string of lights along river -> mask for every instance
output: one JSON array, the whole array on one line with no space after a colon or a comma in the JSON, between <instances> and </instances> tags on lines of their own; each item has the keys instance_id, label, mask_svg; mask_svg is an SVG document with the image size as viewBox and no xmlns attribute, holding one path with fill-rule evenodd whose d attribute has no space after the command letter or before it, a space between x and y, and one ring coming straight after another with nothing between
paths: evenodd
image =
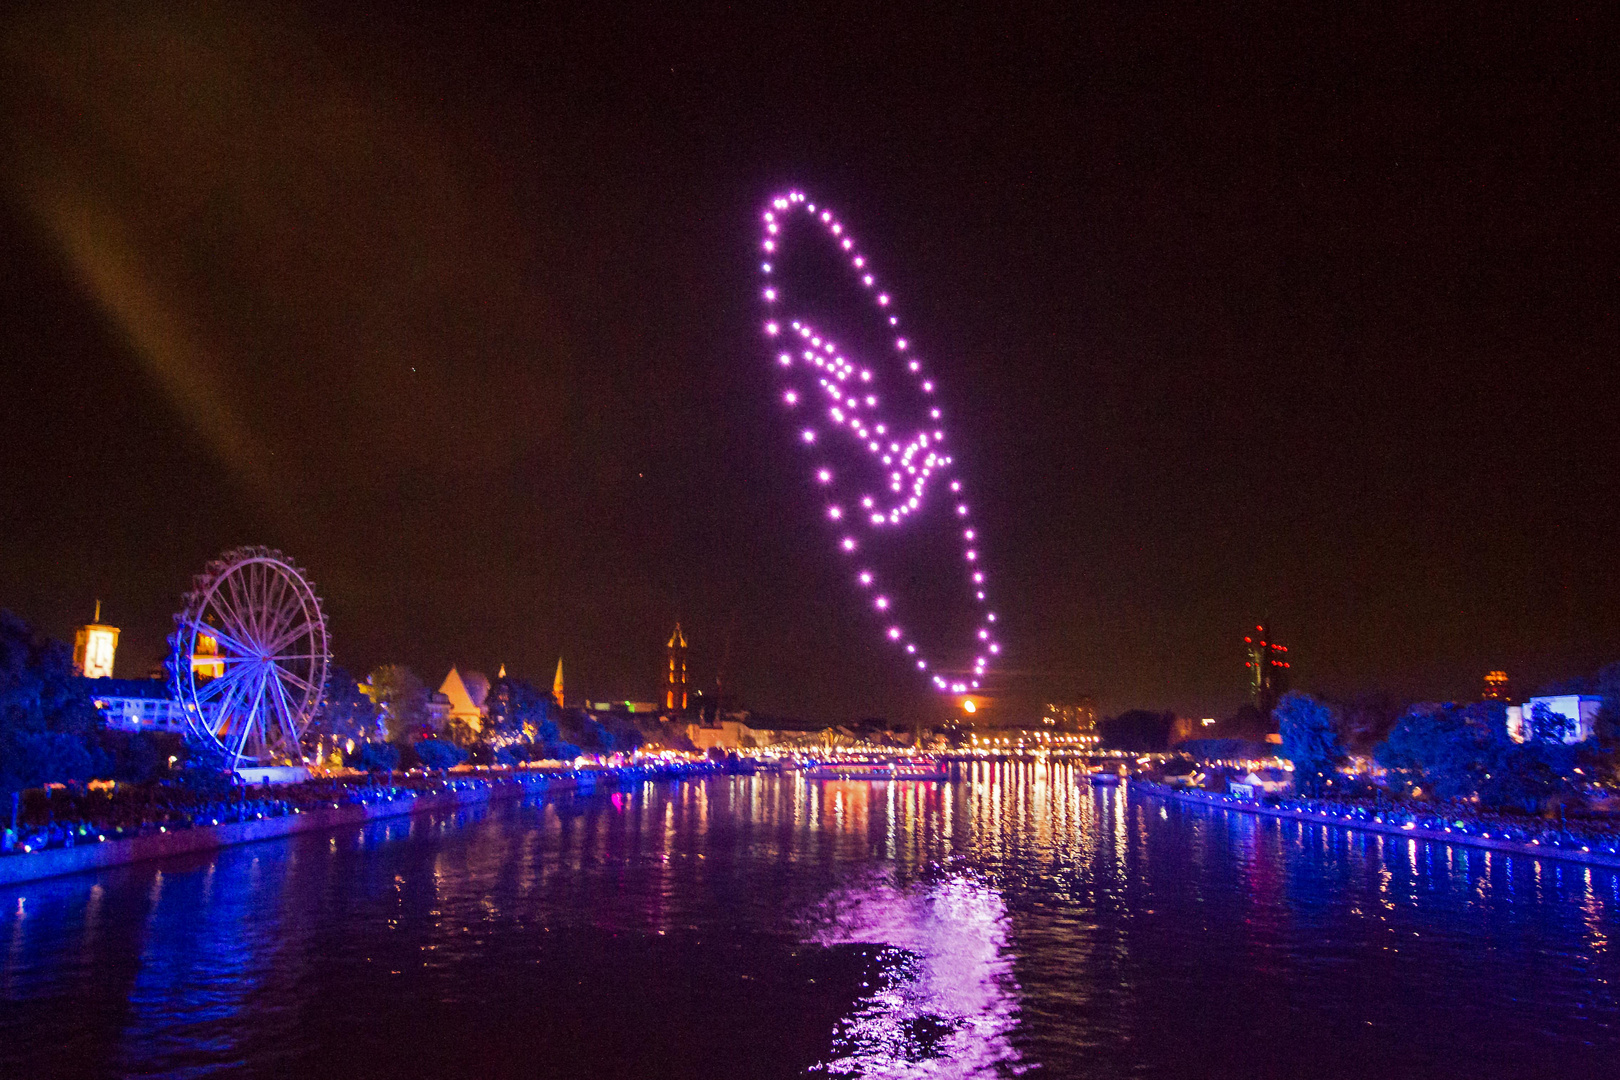
<instances>
[{"instance_id":1,"label":"string of lights along river","mask_svg":"<svg viewBox=\"0 0 1620 1080\"><path fill-rule=\"evenodd\" d=\"M885 639L940 692L965 695L979 689L1001 647L995 636L997 616L990 606L980 541L947 438L946 420L935 376L907 336L894 302L864 252L835 212L794 190L771 199L761 216L763 330L780 376L780 406L790 414L839 556L849 563L852 582L866 595ZM916 529L947 530L959 539L963 593L974 604L963 614L948 612L935 591L917 584L937 574L937 566L905 542ZM791 240L796 233L832 252L844 272L817 276ZM924 626L942 629L942 640L923 640ZM936 499L950 508L930 521L928 512ZM888 556L888 570L880 569L879 554Z\"/></svg>"},{"instance_id":2,"label":"string of lights along river","mask_svg":"<svg viewBox=\"0 0 1620 1080\"><path fill-rule=\"evenodd\" d=\"M765 774L663 784L569 800L530 799L300 836L0 890L0 1076L749 1078L807 1076L1289 1077L1614 1077L1620 1058L1620 883L1596 868L1236 814L1082 783L1067 764L968 764L952 783L825 782Z\"/></svg>"}]
</instances>

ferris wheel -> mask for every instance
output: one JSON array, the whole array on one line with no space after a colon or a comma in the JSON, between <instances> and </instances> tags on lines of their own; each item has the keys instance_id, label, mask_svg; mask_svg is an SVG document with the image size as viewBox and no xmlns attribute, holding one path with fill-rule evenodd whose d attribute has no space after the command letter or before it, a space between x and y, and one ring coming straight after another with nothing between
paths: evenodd
<instances>
[{"instance_id":1,"label":"ferris wheel","mask_svg":"<svg viewBox=\"0 0 1620 1080\"><path fill-rule=\"evenodd\" d=\"M303 759L300 740L323 696L329 658L329 640L322 604L302 570L281 552L263 547L242 547L224 553L194 578L192 590L183 597L184 609L176 615L169 660L171 685L194 734L212 742L225 754L227 765L300 763Z\"/></svg>"}]
</instances>

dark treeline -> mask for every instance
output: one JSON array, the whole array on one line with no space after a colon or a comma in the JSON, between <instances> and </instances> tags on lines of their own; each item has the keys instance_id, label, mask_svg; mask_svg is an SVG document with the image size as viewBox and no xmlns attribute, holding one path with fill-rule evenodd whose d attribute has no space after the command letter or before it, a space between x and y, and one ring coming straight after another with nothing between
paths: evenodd
<instances>
[{"instance_id":1,"label":"dark treeline","mask_svg":"<svg viewBox=\"0 0 1620 1080\"><path fill-rule=\"evenodd\" d=\"M27 623L8 611L0 610L0 794L7 795L48 783L64 783L102 778L143 782L168 774L172 757L179 766L188 761L192 753L179 736L167 733L134 733L109 730L92 701L87 683L73 675L70 651L64 644L38 636Z\"/></svg>"}]
</instances>

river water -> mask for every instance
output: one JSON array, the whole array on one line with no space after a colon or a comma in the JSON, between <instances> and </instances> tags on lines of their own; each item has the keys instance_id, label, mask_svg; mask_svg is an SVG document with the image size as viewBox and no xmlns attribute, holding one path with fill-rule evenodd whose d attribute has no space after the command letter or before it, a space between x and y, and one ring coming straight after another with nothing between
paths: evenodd
<instances>
[{"instance_id":1,"label":"river water","mask_svg":"<svg viewBox=\"0 0 1620 1080\"><path fill-rule=\"evenodd\" d=\"M0 1076L507 1077L1047 1076L1052 1077L1620 1077L1620 881L1609 871L1260 818L1083 784L1066 764L973 765L953 784L822 782L762 775L656 785L594 798L516 801L273 841L0 891Z\"/></svg>"}]
</instances>

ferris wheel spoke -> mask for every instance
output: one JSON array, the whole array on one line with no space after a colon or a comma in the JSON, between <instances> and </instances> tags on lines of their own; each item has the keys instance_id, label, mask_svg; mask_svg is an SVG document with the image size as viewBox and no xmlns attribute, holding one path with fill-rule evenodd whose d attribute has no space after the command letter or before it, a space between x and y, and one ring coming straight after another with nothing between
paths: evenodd
<instances>
[{"instance_id":1,"label":"ferris wheel spoke","mask_svg":"<svg viewBox=\"0 0 1620 1080\"><path fill-rule=\"evenodd\" d=\"M242 679L245 673L245 669L238 667L233 669L227 669L226 673L211 679L198 688L195 693L195 698L198 703L211 699L225 692Z\"/></svg>"},{"instance_id":2,"label":"ferris wheel spoke","mask_svg":"<svg viewBox=\"0 0 1620 1080\"><path fill-rule=\"evenodd\" d=\"M231 767L235 768L241 761L248 738L259 721L260 707L263 699L264 685L262 678L258 684L252 703L244 715L240 733L231 758Z\"/></svg>"},{"instance_id":3,"label":"ferris wheel spoke","mask_svg":"<svg viewBox=\"0 0 1620 1080\"><path fill-rule=\"evenodd\" d=\"M265 650L267 654L274 655L311 632L312 622L307 616L304 606L300 601L289 618L281 622L268 638L269 642Z\"/></svg>"},{"instance_id":4,"label":"ferris wheel spoke","mask_svg":"<svg viewBox=\"0 0 1620 1080\"><path fill-rule=\"evenodd\" d=\"M280 573L271 573L266 569L268 579L264 585L264 624L261 639L267 642L278 636L297 606L287 604L286 580Z\"/></svg>"},{"instance_id":5,"label":"ferris wheel spoke","mask_svg":"<svg viewBox=\"0 0 1620 1080\"><path fill-rule=\"evenodd\" d=\"M273 654L284 646L283 639L287 630L302 612L302 605L294 601L275 612L263 637L266 653Z\"/></svg>"},{"instance_id":6,"label":"ferris wheel spoke","mask_svg":"<svg viewBox=\"0 0 1620 1080\"><path fill-rule=\"evenodd\" d=\"M199 621L195 627L197 632L213 638L217 646L230 649L239 656L252 657L258 652L243 638L231 631Z\"/></svg>"},{"instance_id":7,"label":"ferris wheel spoke","mask_svg":"<svg viewBox=\"0 0 1620 1080\"><path fill-rule=\"evenodd\" d=\"M250 641L253 635L251 596L247 594L245 584L236 573L229 573L215 590L222 621L230 625L232 634L244 642ZM243 648L244 652L253 652L252 648Z\"/></svg>"},{"instance_id":8,"label":"ferris wheel spoke","mask_svg":"<svg viewBox=\"0 0 1620 1080\"><path fill-rule=\"evenodd\" d=\"M212 607L217 623L234 627L244 626L243 608L235 587L234 575L216 582L200 614L199 623L203 622L208 610Z\"/></svg>"},{"instance_id":9,"label":"ferris wheel spoke","mask_svg":"<svg viewBox=\"0 0 1620 1080\"><path fill-rule=\"evenodd\" d=\"M275 670L280 679L291 684L313 702L320 695L320 689L309 681L278 665Z\"/></svg>"},{"instance_id":10,"label":"ferris wheel spoke","mask_svg":"<svg viewBox=\"0 0 1620 1080\"><path fill-rule=\"evenodd\" d=\"M299 743L300 733L297 729L296 717L299 711L293 705L279 679L271 681L275 692L281 729L290 754L295 749L300 759L302 758L302 749Z\"/></svg>"}]
</instances>

